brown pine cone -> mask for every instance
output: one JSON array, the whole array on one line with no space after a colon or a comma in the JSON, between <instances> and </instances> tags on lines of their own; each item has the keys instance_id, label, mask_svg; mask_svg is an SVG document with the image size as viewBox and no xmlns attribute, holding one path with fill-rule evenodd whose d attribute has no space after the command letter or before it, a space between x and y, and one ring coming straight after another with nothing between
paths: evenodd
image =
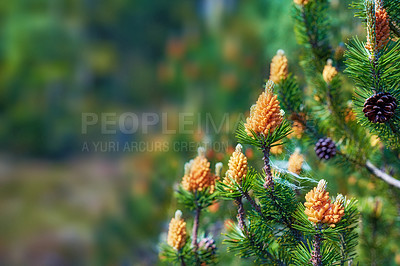
<instances>
[{"instance_id":1,"label":"brown pine cone","mask_svg":"<svg viewBox=\"0 0 400 266\"><path fill-rule=\"evenodd\" d=\"M334 141L332 139L328 138L323 138L319 139L315 146L314 150L319 158L322 159L328 160L336 155L336 145Z\"/></svg>"},{"instance_id":2,"label":"brown pine cone","mask_svg":"<svg viewBox=\"0 0 400 266\"><path fill-rule=\"evenodd\" d=\"M390 93L386 92L381 92L376 94L375 94L370 97L365 101L363 111L368 120L374 123L383 123L388 121L393 116L395 111L397 107L397 101Z\"/></svg>"}]
</instances>

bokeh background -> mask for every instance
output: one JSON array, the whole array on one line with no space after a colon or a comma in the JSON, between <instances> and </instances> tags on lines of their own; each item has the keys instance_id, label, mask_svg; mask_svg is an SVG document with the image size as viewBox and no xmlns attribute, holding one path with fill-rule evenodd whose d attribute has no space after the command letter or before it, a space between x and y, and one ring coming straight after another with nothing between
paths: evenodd
<instances>
[{"instance_id":1,"label":"bokeh background","mask_svg":"<svg viewBox=\"0 0 400 266\"><path fill-rule=\"evenodd\" d=\"M269 62L278 49L284 49L290 62L290 70L302 80L302 72L298 65L299 49L294 37L290 0L156 0L15 0L0 2L0 265L158 265L158 243L164 239L169 221L178 205L173 197L173 187L182 177L184 163L195 156L197 144L220 143L206 152L213 165L217 160L226 163L235 144L233 122L219 131L207 129L204 120L208 113L218 126L227 113L230 121L238 121L240 114L245 114L260 92L269 72ZM145 113L168 114L168 128L177 130L177 134L164 134L162 123L149 127L149 133L143 133L141 126L135 134L124 134L117 129L115 134L102 134L100 122L89 127L86 134L82 134L82 113L96 113L101 118L102 113L115 113L116 118L124 112ZM321 165L312 154L307 162L319 177L328 179L333 194L338 191L352 195L363 195L378 185L358 176L340 175L341 170ZM361 23L354 19L349 0L332 0L332 45L336 47L353 35L365 35ZM219 235L225 221L234 218L234 211L229 204L220 212L222 204L211 210L204 222L211 224ZM180 132L180 113L192 113L193 133ZM239 261L226 254L225 247L221 246L221 261L238 266ZM123 144L144 142L141 149L122 150ZM392 264L398 247L388 244L388 253ZM257 164L258 152L249 149L246 155ZM120 150L114 150L107 145L111 142L120 144ZM92 143L100 143L101 149L95 150ZM192 146L173 148L176 143ZM89 150L83 149L85 143L89 144ZM169 147L161 150L154 145ZM377 201L371 200L371 209Z\"/></svg>"}]
</instances>

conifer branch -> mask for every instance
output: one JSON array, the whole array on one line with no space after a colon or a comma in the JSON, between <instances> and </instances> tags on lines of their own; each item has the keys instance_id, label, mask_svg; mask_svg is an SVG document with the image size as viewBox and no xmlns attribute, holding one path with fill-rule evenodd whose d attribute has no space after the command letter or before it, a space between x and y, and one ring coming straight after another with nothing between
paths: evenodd
<instances>
[{"instance_id":1,"label":"conifer branch","mask_svg":"<svg viewBox=\"0 0 400 266\"><path fill-rule=\"evenodd\" d=\"M400 180L395 179L395 178L388 174L384 172L378 168L368 160L364 163L355 159L354 159L343 153L339 151L338 150L338 155L342 156L348 161L360 167L365 168L372 174L377 177L389 184L395 187L400 189Z\"/></svg>"},{"instance_id":2,"label":"conifer branch","mask_svg":"<svg viewBox=\"0 0 400 266\"><path fill-rule=\"evenodd\" d=\"M266 175L264 186L264 188L268 190L269 196L271 197L273 205L277 208L279 209L280 213L284 213L284 211L282 207L277 201L274 194L274 183L270 165L269 158L270 147L265 145L264 144L262 148L264 156L263 158L264 164L264 168L263 168ZM283 219L283 223L292 231L294 230L296 234L296 236L298 232L291 226L291 222L287 219Z\"/></svg>"},{"instance_id":3,"label":"conifer branch","mask_svg":"<svg viewBox=\"0 0 400 266\"><path fill-rule=\"evenodd\" d=\"M286 115L298 124L303 125L311 139L318 139L329 130L328 126L333 126L332 134L334 138L344 140L345 153L339 153L349 162L361 168L366 168L373 174L392 185L400 188L400 182L372 165L367 159L369 144L366 134L361 133L362 126L356 128L354 119L345 116L349 107L341 94L341 81L336 76L338 70L330 63L330 76L325 73L324 65L332 54L327 32L329 25L327 18L328 0L310 1L295 1L296 31L299 44L304 45L304 53L301 61L307 81L319 98L314 103L323 105L320 113L314 112L314 105L309 105L295 78L288 75L287 60L279 51L270 79L277 83L281 95L273 95L273 82L267 82L265 90L250 110L250 114L245 123L240 123L236 135L240 143L255 146L263 151L263 173L248 171L246 158L241 151L241 146L230 159L228 171L224 180L217 183L218 196L224 199L234 200L237 208L237 225L231 227L226 242L231 245L228 250L243 258L254 257L259 264L284 265L288 264L305 265L311 262L313 266L342 264L354 258L357 234L351 230L357 227L356 202L347 200L340 194L332 204L327 192L323 196L327 204L320 204L321 200L316 199L322 195L315 187L313 197L308 196L307 213L303 205L299 203L294 191L295 185L284 177L272 173L270 158L270 149L275 146L290 133L290 125L281 109L286 110ZM362 44L349 62L355 62L361 58L362 66L356 64L352 71L367 92L362 97L377 93L385 82L394 80L400 74L388 75L398 65L390 63L394 57L393 53L388 54L375 50L368 52ZM193 190L195 182L189 182L190 172L185 175L184 184L188 191L179 193L189 204L191 210L195 210L192 239L192 246L187 245L189 255L185 257L187 264L194 262L199 265L203 260L203 239L197 244L199 222L201 210L207 207L203 202L203 198L210 202L214 198L207 194L197 198L197 189ZM242 198L246 198L255 212L246 213ZM370 39L372 44L378 47L384 47L385 51L396 50L392 44L388 46L378 46L376 40ZM173 261L185 265L183 258L175 256ZM249 195L250 189L254 191L257 202ZM398 131L397 124L393 124L393 132ZM283 99L279 106L278 96ZM393 86L388 89L393 90L398 87ZM324 217L320 218L322 208ZM298 115L300 120L294 119ZM361 105L365 102L360 99Z\"/></svg>"},{"instance_id":4,"label":"conifer branch","mask_svg":"<svg viewBox=\"0 0 400 266\"><path fill-rule=\"evenodd\" d=\"M198 206L195 211L195 216L193 225L192 238L192 245L194 248L196 252L198 247L197 239L199 223L200 215L201 211L201 207Z\"/></svg>"},{"instance_id":5,"label":"conifer branch","mask_svg":"<svg viewBox=\"0 0 400 266\"><path fill-rule=\"evenodd\" d=\"M269 197L271 198L272 202L272 203L279 211L280 214L285 213L285 211L279 203L276 198L274 194L274 190L275 186L273 179L273 178L270 165L269 158L270 147L265 144L262 146L262 150L264 155L263 157L264 165L263 169L266 175L265 181L264 184L264 188L268 190ZM282 217L281 222L295 235L297 240L303 242L304 240L300 233L294 228L293 229L292 222L286 217Z\"/></svg>"},{"instance_id":6,"label":"conifer branch","mask_svg":"<svg viewBox=\"0 0 400 266\"><path fill-rule=\"evenodd\" d=\"M238 209L238 216L237 214L239 228L243 231L246 232L247 232L245 221L245 214L244 207L242 201L242 197L239 197L235 199L235 204L237 205Z\"/></svg>"},{"instance_id":7,"label":"conifer branch","mask_svg":"<svg viewBox=\"0 0 400 266\"><path fill-rule=\"evenodd\" d=\"M355 165L356 166L361 167L363 168L365 164L362 162L358 160L351 157L344 153L339 150L337 150L337 155L341 156L347 161Z\"/></svg>"},{"instance_id":8,"label":"conifer branch","mask_svg":"<svg viewBox=\"0 0 400 266\"><path fill-rule=\"evenodd\" d=\"M264 165L263 169L266 175L264 186L265 189L268 189L272 191L274 190L274 183L272 175L271 170L269 159L270 146L268 146L264 144L262 147L262 150L264 155L263 157Z\"/></svg>"},{"instance_id":9,"label":"conifer branch","mask_svg":"<svg viewBox=\"0 0 400 266\"><path fill-rule=\"evenodd\" d=\"M318 48L316 40L315 41L311 32L310 25L308 23L304 6L302 6L301 12L301 16L306 30L306 34L308 38L308 40L312 48L313 54L314 52L314 50Z\"/></svg>"},{"instance_id":10,"label":"conifer branch","mask_svg":"<svg viewBox=\"0 0 400 266\"><path fill-rule=\"evenodd\" d=\"M181 254L180 258L181 266L186 266L186 264L184 260L184 258Z\"/></svg>"},{"instance_id":11,"label":"conifer branch","mask_svg":"<svg viewBox=\"0 0 400 266\"><path fill-rule=\"evenodd\" d=\"M316 233L314 237L313 244L313 248L312 255L310 261L311 262L313 266L322 266L322 262L321 249L322 236L320 233Z\"/></svg>"},{"instance_id":12,"label":"conifer branch","mask_svg":"<svg viewBox=\"0 0 400 266\"><path fill-rule=\"evenodd\" d=\"M282 217L281 221L290 231L295 237L297 241L301 242L305 244L305 241L300 231L299 231L293 227L293 224L291 219L286 217ZM271 196L273 200L273 204L276 206L280 213L284 213L285 211L282 207L276 200L272 194Z\"/></svg>"},{"instance_id":13,"label":"conifer branch","mask_svg":"<svg viewBox=\"0 0 400 266\"><path fill-rule=\"evenodd\" d=\"M261 208L248 193L247 191L244 191L242 187L239 186L237 187L243 197L245 197L250 204L253 208L259 215L265 219L265 216L263 214L261 210Z\"/></svg>"},{"instance_id":14,"label":"conifer branch","mask_svg":"<svg viewBox=\"0 0 400 266\"><path fill-rule=\"evenodd\" d=\"M400 180L398 180L394 178L386 173L382 171L375 166L368 160L367 160L365 165L366 169L372 173L375 176L381 179L387 183L391 185L400 189Z\"/></svg>"},{"instance_id":15,"label":"conifer branch","mask_svg":"<svg viewBox=\"0 0 400 266\"><path fill-rule=\"evenodd\" d=\"M372 174L377 177L389 184L395 187L400 189L400 180L395 179L395 178L388 174L384 172L378 168L368 160L364 163L355 159L352 158L342 152L338 151L337 154L344 157L346 160L360 167L365 168Z\"/></svg>"},{"instance_id":16,"label":"conifer branch","mask_svg":"<svg viewBox=\"0 0 400 266\"><path fill-rule=\"evenodd\" d=\"M282 266L286 265L285 263L280 260L274 258L272 254L266 249L266 245L264 243L262 247L259 243L256 243L251 235L249 233L248 238L252 249L254 250L266 259L271 261L274 262L274 265L282 265Z\"/></svg>"},{"instance_id":17,"label":"conifer branch","mask_svg":"<svg viewBox=\"0 0 400 266\"><path fill-rule=\"evenodd\" d=\"M251 205L254 209L261 217L265 218L263 214L262 213L260 206L255 202L253 198L251 198L251 196L246 192L241 191L243 195Z\"/></svg>"},{"instance_id":18,"label":"conifer branch","mask_svg":"<svg viewBox=\"0 0 400 266\"><path fill-rule=\"evenodd\" d=\"M296 17L298 25L296 25L298 37L298 43L304 45L308 53L307 64L314 64L311 68L315 67L315 69L311 71L306 71L307 75L313 75L314 70L321 71L325 62L331 53L331 48L327 40L327 33L326 33L328 26L326 18L326 10L328 7L328 1L319 1L315 3L311 3L297 7L297 15Z\"/></svg>"}]
</instances>

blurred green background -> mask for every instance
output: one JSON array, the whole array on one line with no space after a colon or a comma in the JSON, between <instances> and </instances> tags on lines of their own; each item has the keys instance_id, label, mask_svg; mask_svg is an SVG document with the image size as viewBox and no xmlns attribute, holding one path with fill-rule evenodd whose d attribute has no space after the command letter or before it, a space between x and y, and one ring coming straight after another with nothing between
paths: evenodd
<instances>
[{"instance_id":1,"label":"blurred green background","mask_svg":"<svg viewBox=\"0 0 400 266\"><path fill-rule=\"evenodd\" d=\"M208 150L208 157L212 163L222 161L226 164L234 145L234 122L219 132L206 129L204 120L208 113L218 125L228 113L230 121L236 121L247 112L259 93L269 72L269 62L278 49L285 49L291 69L302 80L302 72L298 65L299 50L294 37L290 0L176 0L172 1L116 0L15 0L0 2L0 265L158 265L158 242L164 240L169 220L178 206L172 195L174 186L182 177L184 163L195 156L196 148L171 148L177 143L220 143L222 148ZM149 128L149 133L124 134L117 130L116 134L102 134L100 122L89 127L87 134L82 134L82 113L96 113L101 120L101 113L116 113L116 117L124 112L168 114L168 128L177 130L178 134L164 134L160 123ZM353 19L353 12L347 9L350 1L332 0L332 43L335 47L353 35L364 33L361 24ZM332 194L337 191L355 195L376 185L354 177L349 185L348 174L337 179L338 170L310 161L317 177L323 176L331 182ZM179 113L196 113L192 120L196 126L194 134L182 133L179 129ZM220 228L226 218L234 219L234 211L228 210L223 213L211 213L204 222ZM121 150L116 151L105 145L110 142L119 143L145 143L143 149ZM238 265L240 260L234 260L225 253L225 246L220 246L221 261ZM92 143L102 143L104 150L93 150ZM260 153L248 151L249 158L258 158ZM170 147L161 151L155 147L156 143ZM83 149L84 143L89 143L90 150ZM390 245L390 255L397 251Z\"/></svg>"}]
</instances>

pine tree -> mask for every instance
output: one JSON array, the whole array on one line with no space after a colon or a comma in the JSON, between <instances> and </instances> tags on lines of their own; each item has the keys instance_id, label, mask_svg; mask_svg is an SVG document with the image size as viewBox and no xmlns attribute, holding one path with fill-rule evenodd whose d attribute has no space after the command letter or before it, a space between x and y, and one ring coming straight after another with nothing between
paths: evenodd
<instances>
[{"instance_id":1,"label":"pine tree","mask_svg":"<svg viewBox=\"0 0 400 266\"><path fill-rule=\"evenodd\" d=\"M399 82L400 72L399 9L397 1L362 0L352 4L357 16L365 20L366 32L366 41L362 42L356 37L349 42L345 53L342 45L333 50L329 40L329 0L313 0L303 1L295 0L293 4L293 16L297 41L301 48L300 64L303 69L306 83L305 87L299 83L299 78L290 73L289 61L283 50L279 50L271 62L269 79L255 104L250 109L250 114L244 122L239 125L236 134L239 144L230 159L226 174L216 181L215 197L234 202L237 207L237 224L233 224L226 236L225 242L228 246L228 251L242 258L252 257L257 264L278 265L327 265L357 262L358 226L360 216L357 207L359 201L340 195L330 199L326 181L322 179L316 182L303 167L304 157L298 147L291 156L286 170L271 164L278 147L285 146L287 142L306 149L312 148L322 164L333 165L345 171L351 169L373 178L379 178L389 185L387 189L400 188L400 182L389 169L398 169L400 163L392 158L399 158ZM377 221L388 221L387 217L382 217L378 205L372 207L363 200L361 218L365 226L372 226L373 236L377 240ZM249 166L242 150L250 145L263 153L263 171ZM365 256L365 248L371 248L376 255L377 246L368 239L369 232L362 228L359 254ZM297 185L298 180L316 185L305 196L305 203L301 196L305 188ZM343 88L346 81L344 73L353 79L355 87L354 93ZM360 257L360 261L378 262L379 254L368 260ZM196 241L186 246L193 252L197 250ZM381 150L373 142L378 138L380 142ZM195 229L191 239L196 239ZM246 209L246 201L251 209ZM345 70L342 63L345 59ZM185 205L190 206L189 200Z\"/></svg>"}]
</instances>

